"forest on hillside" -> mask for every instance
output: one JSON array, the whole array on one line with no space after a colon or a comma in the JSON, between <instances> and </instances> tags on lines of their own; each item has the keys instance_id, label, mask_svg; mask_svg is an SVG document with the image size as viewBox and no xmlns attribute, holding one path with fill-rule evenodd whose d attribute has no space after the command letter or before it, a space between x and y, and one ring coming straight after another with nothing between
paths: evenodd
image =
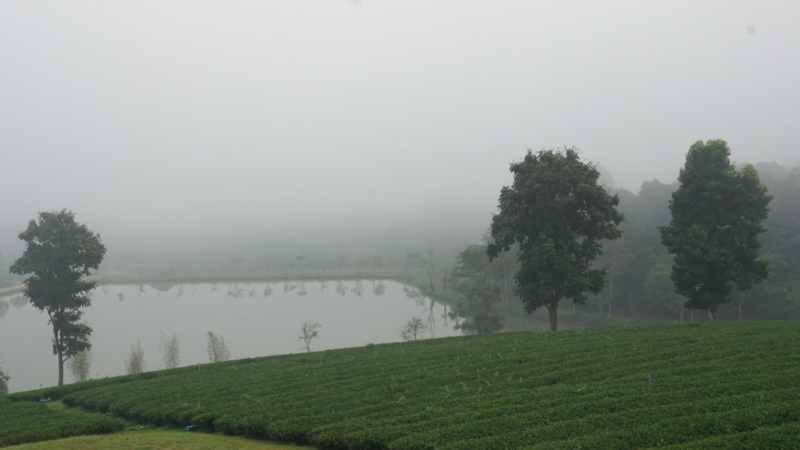
<instances>
[{"instance_id":1,"label":"forest on hillside","mask_svg":"<svg viewBox=\"0 0 800 450\"><path fill-rule=\"evenodd\" d=\"M619 210L626 217L619 227L623 230L622 238L604 242L602 256L595 261L596 266L608 268L606 286L598 295L590 295L584 306L564 302L560 304L560 309L607 318L646 319L684 321L705 319L703 311L688 311L682 306L686 299L676 294L671 278L672 258L662 244L659 227L670 223L669 203L673 192L678 188L678 183L666 184L655 180L643 183L638 193L613 187L613 181L606 175L606 185L612 194L618 194L620 199ZM762 245L759 253L769 261L770 278L744 292L734 291L734 302L720 306L719 316L721 320L800 319L800 166L789 169L775 163L759 163L754 165L773 198L769 206L769 214L764 226L767 230L760 238ZM482 245L472 245L459 254L451 283L465 294L478 279L489 281L499 292L496 305L510 313L520 313L523 307L513 293L514 275L519 266L511 250L491 263L485 253L488 236Z\"/></svg>"}]
</instances>

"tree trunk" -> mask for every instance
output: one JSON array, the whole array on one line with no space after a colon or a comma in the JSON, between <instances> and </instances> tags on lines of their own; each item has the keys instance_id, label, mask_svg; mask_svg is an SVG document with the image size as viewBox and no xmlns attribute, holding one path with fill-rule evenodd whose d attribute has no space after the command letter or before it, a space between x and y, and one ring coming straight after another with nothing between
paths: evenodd
<instances>
[{"instance_id":1,"label":"tree trunk","mask_svg":"<svg viewBox=\"0 0 800 450\"><path fill-rule=\"evenodd\" d=\"M717 309L717 305L711 305L708 310L712 321L714 322L718 322L717 315L716 317Z\"/></svg>"},{"instance_id":2,"label":"tree trunk","mask_svg":"<svg viewBox=\"0 0 800 450\"><path fill-rule=\"evenodd\" d=\"M58 366L59 370L58 379L58 386L63 386L64 378L64 361L62 352L59 349L58 354Z\"/></svg>"},{"instance_id":3,"label":"tree trunk","mask_svg":"<svg viewBox=\"0 0 800 450\"><path fill-rule=\"evenodd\" d=\"M58 386L63 386L63 367L64 365L63 352L61 348L58 329L56 327L55 323L53 323L53 330L54 334L53 343L53 353L57 356L58 362ZM50 315L52 322L52 315Z\"/></svg>"},{"instance_id":4,"label":"tree trunk","mask_svg":"<svg viewBox=\"0 0 800 450\"><path fill-rule=\"evenodd\" d=\"M694 308L693 310L692 308L691 313L691 323L693 323Z\"/></svg>"},{"instance_id":5,"label":"tree trunk","mask_svg":"<svg viewBox=\"0 0 800 450\"><path fill-rule=\"evenodd\" d=\"M557 310L559 299L555 299L550 301L550 303L546 305L549 313L550 328L553 332L557 331Z\"/></svg>"},{"instance_id":6,"label":"tree trunk","mask_svg":"<svg viewBox=\"0 0 800 450\"><path fill-rule=\"evenodd\" d=\"M683 324L684 322L684 312L685 310L683 305L681 305L680 308L680 323Z\"/></svg>"},{"instance_id":7,"label":"tree trunk","mask_svg":"<svg viewBox=\"0 0 800 450\"><path fill-rule=\"evenodd\" d=\"M742 317L743 307L744 300L742 298L739 302L739 306L738 304L739 310L738 321L742 321Z\"/></svg>"}]
</instances>

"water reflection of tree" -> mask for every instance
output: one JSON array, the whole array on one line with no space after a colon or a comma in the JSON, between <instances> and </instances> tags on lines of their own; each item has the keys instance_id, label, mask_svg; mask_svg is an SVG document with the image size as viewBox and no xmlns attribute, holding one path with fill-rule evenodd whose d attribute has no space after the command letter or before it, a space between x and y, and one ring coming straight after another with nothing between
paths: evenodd
<instances>
[{"instance_id":1,"label":"water reflection of tree","mask_svg":"<svg viewBox=\"0 0 800 450\"><path fill-rule=\"evenodd\" d=\"M212 283L211 288L211 292L215 292L219 291L219 288L216 283Z\"/></svg>"},{"instance_id":2,"label":"water reflection of tree","mask_svg":"<svg viewBox=\"0 0 800 450\"><path fill-rule=\"evenodd\" d=\"M9 303L4 300L0 299L0 318L4 318L9 308Z\"/></svg>"},{"instance_id":3,"label":"water reflection of tree","mask_svg":"<svg viewBox=\"0 0 800 450\"><path fill-rule=\"evenodd\" d=\"M428 315L426 323L427 323L427 329L429 330L431 338L435 338L436 325L435 322L435 314L434 312L435 302L433 298L430 298L430 306L428 311Z\"/></svg>"},{"instance_id":4,"label":"water reflection of tree","mask_svg":"<svg viewBox=\"0 0 800 450\"><path fill-rule=\"evenodd\" d=\"M361 280L357 280L352 290L358 297L362 297L364 290Z\"/></svg>"},{"instance_id":5,"label":"water reflection of tree","mask_svg":"<svg viewBox=\"0 0 800 450\"><path fill-rule=\"evenodd\" d=\"M102 292L107 295L109 290L107 285L101 285Z\"/></svg>"},{"instance_id":6,"label":"water reflection of tree","mask_svg":"<svg viewBox=\"0 0 800 450\"><path fill-rule=\"evenodd\" d=\"M144 285L139 283L138 288L137 296L141 296L141 295L146 293L145 289L144 291Z\"/></svg>"},{"instance_id":7,"label":"water reflection of tree","mask_svg":"<svg viewBox=\"0 0 800 450\"><path fill-rule=\"evenodd\" d=\"M288 293L288 292L292 291L297 288L297 287L293 285L289 285L288 283L284 283L284 293Z\"/></svg>"},{"instance_id":8,"label":"water reflection of tree","mask_svg":"<svg viewBox=\"0 0 800 450\"><path fill-rule=\"evenodd\" d=\"M342 280L337 280L337 285L335 291L338 295L343 296L345 295L348 289L344 284Z\"/></svg>"},{"instance_id":9,"label":"water reflection of tree","mask_svg":"<svg viewBox=\"0 0 800 450\"><path fill-rule=\"evenodd\" d=\"M325 281L321 281L320 291L323 292L329 288L327 282Z\"/></svg>"},{"instance_id":10,"label":"water reflection of tree","mask_svg":"<svg viewBox=\"0 0 800 450\"><path fill-rule=\"evenodd\" d=\"M196 284L193 284L193 289L191 293L191 295L195 295L196 291Z\"/></svg>"},{"instance_id":11,"label":"water reflection of tree","mask_svg":"<svg viewBox=\"0 0 800 450\"><path fill-rule=\"evenodd\" d=\"M372 290L375 295L380 296L384 294L386 290L386 288L382 280L378 280L378 281L377 285L373 280L373 285Z\"/></svg>"},{"instance_id":12,"label":"water reflection of tree","mask_svg":"<svg viewBox=\"0 0 800 450\"><path fill-rule=\"evenodd\" d=\"M176 295L178 298L183 296L184 294L184 290L183 285L179 285L178 288Z\"/></svg>"},{"instance_id":13,"label":"water reflection of tree","mask_svg":"<svg viewBox=\"0 0 800 450\"><path fill-rule=\"evenodd\" d=\"M244 290L239 287L238 283L234 282L229 285L229 288L227 292L227 295L233 298L240 298L244 296Z\"/></svg>"},{"instance_id":14,"label":"water reflection of tree","mask_svg":"<svg viewBox=\"0 0 800 450\"><path fill-rule=\"evenodd\" d=\"M405 293L406 297L414 299L416 304L419 306L426 306L424 301L425 297L419 289L415 287L411 286L403 286L403 290Z\"/></svg>"},{"instance_id":15,"label":"water reflection of tree","mask_svg":"<svg viewBox=\"0 0 800 450\"><path fill-rule=\"evenodd\" d=\"M248 297L251 298L255 297L257 293L253 284L249 284L250 288L248 291Z\"/></svg>"},{"instance_id":16,"label":"water reflection of tree","mask_svg":"<svg viewBox=\"0 0 800 450\"><path fill-rule=\"evenodd\" d=\"M306 296L307 294L305 283L304 280L302 283L301 281L301 286L297 294L298 295L302 296Z\"/></svg>"},{"instance_id":17,"label":"water reflection of tree","mask_svg":"<svg viewBox=\"0 0 800 450\"><path fill-rule=\"evenodd\" d=\"M268 283L267 283L263 291L263 294L264 298L268 298L272 295L273 291L270 284Z\"/></svg>"}]
</instances>

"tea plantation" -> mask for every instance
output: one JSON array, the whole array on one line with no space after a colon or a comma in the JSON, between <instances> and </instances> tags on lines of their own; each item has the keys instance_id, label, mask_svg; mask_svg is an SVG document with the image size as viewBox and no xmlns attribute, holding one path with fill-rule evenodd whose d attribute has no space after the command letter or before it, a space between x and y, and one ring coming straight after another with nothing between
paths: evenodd
<instances>
[{"instance_id":1,"label":"tea plantation","mask_svg":"<svg viewBox=\"0 0 800 450\"><path fill-rule=\"evenodd\" d=\"M536 334L514 333L450 338L262 358L151 373L142 378L124 377L50 389L45 395L62 398L65 404L134 419L141 423L185 427L193 424L201 430L309 445L324 449L389 449L614 448L800 448L800 323L764 322L597 329ZM29 394L21 393L10 397L22 401Z\"/></svg>"},{"instance_id":2,"label":"tea plantation","mask_svg":"<svg viewBox=\"0 0 800 450\"><path fill-rule=\"evenodd\" d=\"M104 434L122 430L126 424L122 419L83 412L77 410L67 411L52 409L43 403L23 402L14 403L0 403L0 447L90 434Z\"/></svg>"}]
</instances>

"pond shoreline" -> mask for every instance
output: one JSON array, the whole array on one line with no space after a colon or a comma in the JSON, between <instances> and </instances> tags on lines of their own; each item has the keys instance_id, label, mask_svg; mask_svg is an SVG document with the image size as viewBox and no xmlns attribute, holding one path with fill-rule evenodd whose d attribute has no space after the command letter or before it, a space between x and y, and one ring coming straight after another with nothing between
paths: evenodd
<instances>
[{"instance_id":1,"label":"pond shoreline","mask_svg":"<svg viewBox=\"0 0 800 450\"><path fill-rule=\"evenodd\" d=\"M369 281L392 281L419 289L421 293L439 303L451 307L457 304L459 295L452 291L447 291L441 280L433 279L434 290L430 290L430 281L424 273L419 273L419 269L402 269L388 268L378 271L350 270L332 271L309 270L305 271L292 270L279 273L248 271L235 272L225 271L179 270L176 274L160 275L122 271L101 271L86 278L91 281L95 281L99 286L117 284L127 285L150 284L239 283L310 282L364 280ZM584 319L592 313L579 314L575 318L565 310L559 319L559 324L572 328L594 328L597 324L587 324ZM518 320L528 319L538 321L548 321L546 315L506 310L505 314ZM18 285L0 289L0 297L22 292L24 285L20 280Z\"/></svg>"}]
</instances>

